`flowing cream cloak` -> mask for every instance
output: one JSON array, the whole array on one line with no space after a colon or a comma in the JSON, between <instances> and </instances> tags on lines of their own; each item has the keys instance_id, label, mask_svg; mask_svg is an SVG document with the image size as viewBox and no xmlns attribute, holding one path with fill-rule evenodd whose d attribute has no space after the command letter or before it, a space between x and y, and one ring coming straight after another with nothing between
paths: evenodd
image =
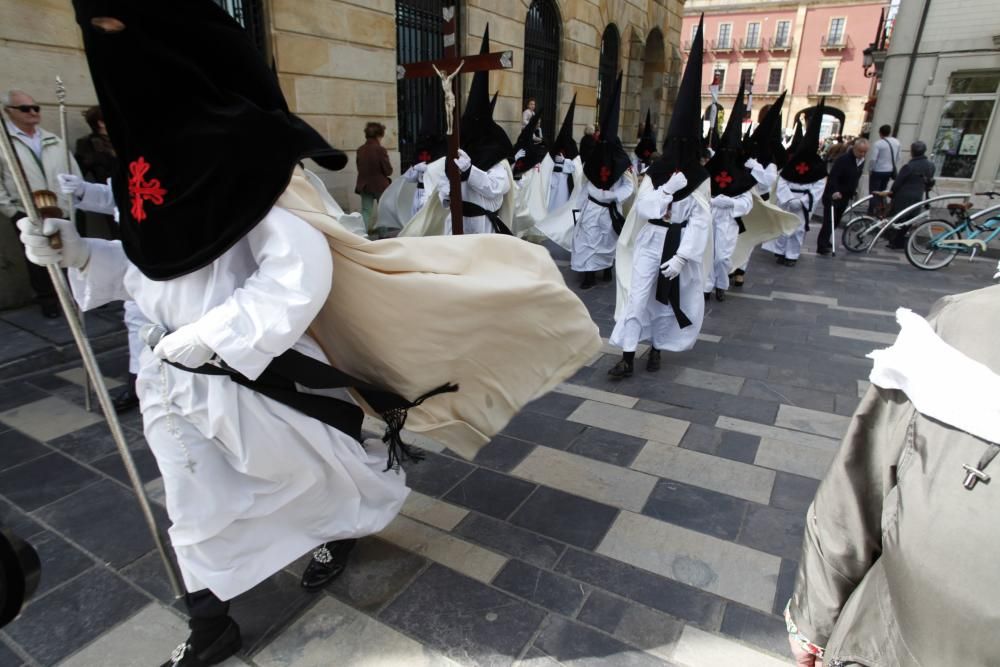
<instances>
[{"instance_id":1,"label":"flowing cream cloak","mask_svg":"<svg viewBox=\"0 0 1000 667\"><path fill-rule=\"evenodd\" d=\"M465 235L458 237L395 238L371 242L347 232L325 208L319 194L297 170L287 190L278 203L325 233L333 255L334 277L329 299L310 330L333 365L365 381L391 389L411 400L449 381L460 386L459 392L435 396L409 413L406 429L425 435L470 459L527 403L548 392L585 364L602 347L599 333L583 303L566 286L561 274L545 249L504 235Z\"/></svg>"},{"instance_id":2,"label":"flowing cream cloak","mask_svg":"<svg viewBox=\"0 0 1000 667\"><path fill-rule=\"evenodd\" d=\"M739 235L733 255L731 264L735 267L740 267L746 264L755 247L785 235L793 233L801 222L801 218L767 201L762 200L754 189L753 196L754 205L750 212L742 217L746 231Z\"/></svg>"}]
</instances>

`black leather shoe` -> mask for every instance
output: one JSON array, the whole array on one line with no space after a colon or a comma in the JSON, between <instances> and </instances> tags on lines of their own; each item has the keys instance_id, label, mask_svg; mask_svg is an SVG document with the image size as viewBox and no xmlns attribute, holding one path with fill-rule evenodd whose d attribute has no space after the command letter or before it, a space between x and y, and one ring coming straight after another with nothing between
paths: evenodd
<instances>
[{"instance_id":1,"label":"black leather shoe","mask_svg":"<svg viewBox=\"0 0 1000 667\"><path fill-rule=\"evenodd\" d=\"M634 371L634 366L633 362L626 361L625 359L621 359L613 368L608 371L608 375L612 378L617 379L627 378L632 376Z\"/></svg>"},{"instance_id":2,"label":"black leather shoe","mask_svg":"<svg viewBox=\"0 0 1000 667\"><path fill-rule=\"evenodd\" d=\"M785 259L783 263L785 266L789 267L793 267L797 264L797 260L791 259Z\"/></svg>"},{"instance_id":3,"label":"black leather shoe","mask_svg":"<svg viewBox=\"0 0 1000 667\"><path fill-rule=\"evenodd\" d=\"M239 627L233 619L227 617L229 622L221 632L210 632L203 630L193 630L191 636L174 650L169 660L163 663L162 667L202 667L219 664L236 654L242 646L242 641ZM193 619L192 623L198 622Z\"/></svg>"},{"instance_id":4,"label":"black leather shoe","mask_svg":"<svg viewBox=\"0 0 1000 667\"><path fill-rule=\"evenodd\" d=\"M776 263L780 265L784 265L787 261L783 255L775 255L776 259Z\"/></svg>"},{"instance_id":5,"label":"black leather shoe","mask_svg":"<svg viewBox=\"0 0 1000 667\"><path fill-rule=\"evenodd\" d=\"M57 302L43 302L40 306L43 316L48 319L55 319L61 317L61 311Z\"/></svg>"},{"instance_id":6,"label":"black leather shoe","mask_svg":"<svg viewBox=\"0 0 1000 667\"><path fill-rule=\"evenodd\" d=\"M654 348L651 348L648 355L646 369L649 372L655 372L659 370L661 366L661 351Z\"/></svg>"},{"instance_id":7,"label":"black leather shoe","mask_svg":"<svg viewBox=\"0 0 1000 667\"><path fill-rule=\"evenodd\" d=\"M738 270L730 275L731 285L733 287L738 288L742 287L745 281L745 272Z\"/></svg>"},{"instance_id":8,"label":"black leather shoe","mask_svg":"<svg viewBox=\"0 0 1000 667\"><path fill-rule=\"evenodd\" d=\"M329 542L314 551L312 559L302 575L301 584L306 590L315 591L321 589L338 577L344 571L351 551L357 543L356 538Z\"/></svg>"},{"instance_id":9,"label":"black leather shoe","mask_svg":"<svg viewBox=\"0 0 1000 667\"><path fill-rule=\"evenodd\" d=\"M596 285L596 280L594 272L586 272L583 279L579 287L584 290L592 288Z\"/></svg>"},{"instance_id":10,"label":"black leather shoe","mask_svg":"<svg viewBox=\"0 0 1000 667\"><path fill-rule=\"evenodd\" d=\"M827 256L832 254L832 249L828 248L817 249L817 254L823 256Z\"/></svg>"},{"instance_id":11,"label":"black leather shoe","mask_svg":"<svg viewBox=\"0 0 1000 667\"><path fill-rule=\"evenodd\" d=\"M721 302L725 300L725 290L716 287L715 292L715 296L717 301Z\"/></svg>"},{"instance_id":12,"label":"black leather shoe","mask_svg":"<svg viewBox=\"0 0 1000 667\"><path fill-rule=\"evenodd\" d=\"M116 412L120 414L133 409L139 405L139 400L135 390L136 375L129 374L129 379L122 391L115 396L113 400L113 406Z\"/></svg>"}]
</instances>

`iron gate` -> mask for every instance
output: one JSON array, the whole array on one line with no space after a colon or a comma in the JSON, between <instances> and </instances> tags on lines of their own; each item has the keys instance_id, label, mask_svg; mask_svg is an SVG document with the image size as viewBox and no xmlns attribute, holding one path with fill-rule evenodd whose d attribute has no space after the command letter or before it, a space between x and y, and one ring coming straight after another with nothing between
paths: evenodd
<instances>
[{"instance_id":1,"label":"iron gate","mask_svg":"<svg viewBox=\"0 0 1000 667\"><path fill-rule=\"evenodd\" d=\"M598 116L596 126L600 123L605 107L609 101L605 99L613 93L615 83L618 71L619 51L619 45L620 41L618 31L614 24L609 24L604 31L602 38L599 64L598 89L597 93L598 101Z\"/></svg>"},{"instance_id":2,"label":"iron gate","mask_svg":"<svg viewBox=\"0 0 1000 667\"><path fill-rule=\"evenodd\" d=\"M396 0L397 49L397 64L409 63L441 58L444 53L442 0ZM426 105L432 105L439 124L439 132L444 133L444 105L438 77L416 79L406 79L397 81L397 109L399 132L399 148L402 167L407 169L414 160L414 148L420 129L423 110Z\"/></svg>"},{"instance_id":3,"label":"iron gate","mask_svg":"<svg viewBox=\"0 0 1000 667\"><path fill-rule=\"evenodd\" d=\"M560 20L558 11L553 0L533 0L527 15L525 24L523 96L522 109L526 107L529 98L536 99L536 109L542 113L541 125L544 137L550 142L554 139L558 104L558 70L560 46Z\"/></svg>"},{"instance_id":4,"label":"iron gate","mask_svg":"<svg viewBox=\"0 0 1000 667\"><path fill-rule=\"evenodd\" d=\"M246 29L255 45L266 58L267 50L267 37L262 0L216 0L214 1Z\"/></svg>"}]
</instances>

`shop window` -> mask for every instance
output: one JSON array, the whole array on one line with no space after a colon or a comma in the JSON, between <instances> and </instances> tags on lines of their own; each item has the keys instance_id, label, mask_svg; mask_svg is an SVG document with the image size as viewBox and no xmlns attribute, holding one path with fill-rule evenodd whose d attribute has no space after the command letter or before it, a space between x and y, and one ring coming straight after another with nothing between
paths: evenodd
<instances>
[{"instance_id":1,"label":"shop window","mask_svg":"<svg viewBox=\"0 0 1000 667\"><path fill-rule=\"evenodd\" d=\"M981 151L994 109L997 89L1000 84L1000 72L954 74L949 81L949 95L946 100L933 147L933 159L940 177L973 179Z\"/></svg>"}]
</instances>

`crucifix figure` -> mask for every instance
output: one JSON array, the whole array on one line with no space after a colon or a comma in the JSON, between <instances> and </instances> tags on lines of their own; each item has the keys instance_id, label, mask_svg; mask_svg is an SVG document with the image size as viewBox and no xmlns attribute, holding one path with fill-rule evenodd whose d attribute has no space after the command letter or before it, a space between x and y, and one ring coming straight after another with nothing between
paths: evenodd
<instances>
[{"instance_id":1,"label":"crucifix figure","mask_svg":"<svg viewBox=\"0 0 1000 667\"><path fill-rule=\"evenodd\" d=\"M411 79L439 76L445 92L446 123L449 137L446 169L452 194L461 192L461 176L455 163L460 145L459 121L461 112L456 93L457 83L455 76L461 68L466 73L504 69L511 69L513 65L513 51L486 53L460 58L458 54L456 35L457 14L454 1L442 7L442 13L445 23L443 29L443 41L445 49L445 57L437 60L397 65L397 79ZM453 234L463 234L462 197L452 195L450 202ZM444 72L451 72L445 79Z\"/></svg>"},{"instance_id":2,"label":"crucifix figure","mask_svg":"<svg viewBox=\"0 0 1000 667\"><path fill-rule=\"evenodd\" d=\"M453 135L454 116L453 114L456 104L456 99L453 88L452 83L453 78L460 72L464 64L464 59L455 71L449 74L440 70L432 62L432 66L441 80L441 84L444 95L444 102L446 118L446 135Z\"/></svg>"}]
</instances>

